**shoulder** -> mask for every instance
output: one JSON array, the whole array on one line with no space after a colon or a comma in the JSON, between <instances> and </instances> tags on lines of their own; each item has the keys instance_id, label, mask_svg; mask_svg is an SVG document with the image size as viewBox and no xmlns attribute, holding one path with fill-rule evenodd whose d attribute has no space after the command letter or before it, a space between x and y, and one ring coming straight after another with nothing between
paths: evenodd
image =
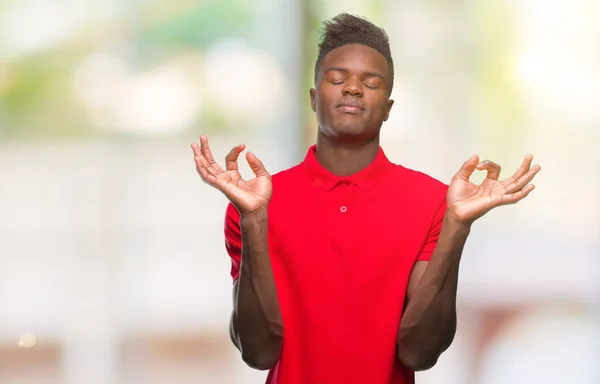
<instances>
[{"instance_id":1,"label":"shoulder","mask_svg":"<svg viewBox=\"0 0 600 384\"><path fill-rule=\"evenodd\" d=\"M306 172L302 169L301 164L299 164L292 167L275 173L271 175L273 186L273 195L271 203L275 200L280 200L275 197L288 194L288 190L292 188L297 188L300 180L308 180ZM228 202L226 210L226 223L233 227L237 227L240 219L240 215L236 207L230 202Z\"/></svg>"},{"instance_id":2,"label":"shoulder","mask_svg":"<svg viewBox=\"0 0 600 384\"><path fill-rule=\"evenodd\" d=\"M410 210L417 210L421 214L428 217L435 214L445 204L448 190L448 185L426 173L405 167L401 165L393 164L391 171L393 176L389 178L393 180L390 190L394 198L395 204Z\"/></svg>"},{"instance_id":3,"label":"shoulder","mask_svg":"<svg viewBox=\"0 0 600 384\"><path fill-rule=\"evenodd\" d=\"M395 196L395 204L403 209L413 213L413 225L417 220L423 223L423 228L429 228L432 222L441 222L445 213L448 185L426 173L395 164L393 164L392 171L396 174L392 178L396 180L394 184ZM419 227L415 224L414 228Z\"/></svg>"},{"instance_id":4,"label":"shoulder","mask_svg":"<svg viewBox=\"0 0 600 384\"><path fill-rule=\"evenodd\" d=\"M303 168L301 163L294 166L281 171L275 173L271 176L274 186L275 184L280 185L293 184L297 183L299 178L306 178L307 176L306 172Z\"/></svg>"},{"instance_id":5,"label":"shoulder","mask_svg":"<svg viewBox=\"0 0 600 384\"><path fill-rule=\"evenodd\" d=\"M311 179L301 163L290 168L277 172L272 175L273 193L271 203L278 202L283 198L285 200L294 199L298 194L303 192L307 186L312 185Z\"/></svg>"},{"instance_id":6,"label":"shoulder","mask_svg":"<svg viewBox=\"0 0 600 384\"><path fill-rule=\"evenodd\" d=\"M391 163L393 164L391 168L394 175L394 179L404 188L409 187L412 191L423 194L429 194L436 195L441 194L445 195L448 188L447 184L423 172L408 168L401 165Z\"/></svg>"}]
</instances>

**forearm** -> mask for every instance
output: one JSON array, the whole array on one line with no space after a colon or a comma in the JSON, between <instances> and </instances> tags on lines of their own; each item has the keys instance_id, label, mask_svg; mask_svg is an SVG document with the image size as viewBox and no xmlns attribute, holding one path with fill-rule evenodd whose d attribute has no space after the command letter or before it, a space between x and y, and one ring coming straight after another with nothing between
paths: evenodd
<instances>
[{"instance_id":1,"label":"forearm","mask_svg":"<svg viewBox=\"0 0 600 384\"><path fill-rule=\"evenodd\" d=\"M246 216L242 215L240 221L242 236L242 261L234 299L235 304L232 319L233 335L237 337L237 345L241 352L245 362L256 369L267 369L272 367L279 359L281 352L283 336L283 327L277 293L271 265L268 243L268 219L267 210L265 209Z\"/></svg>"},{"instance_id":2,"label":"forearm","mask_svg":"<svg viewBox=\"0 0 600 384\"><path fill-rule=\"evenodd\" d=\"M469 226L460 224L445 216L438 242L416 291L407 306L400 325L398 335L398 356L402 363L415 370L421 370L428 369L435 364L439 356L451 345L456 329L456 297L459 265L463 249L470 230Z\"/></svg>"}]
</instances>

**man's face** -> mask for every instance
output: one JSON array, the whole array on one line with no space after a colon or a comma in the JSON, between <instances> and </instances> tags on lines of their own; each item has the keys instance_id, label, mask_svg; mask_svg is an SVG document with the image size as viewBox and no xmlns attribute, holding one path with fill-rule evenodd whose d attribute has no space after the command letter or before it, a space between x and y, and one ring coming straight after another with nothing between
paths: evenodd
<instances>
[{"instance_id":1,"label":"man's face","mask_svg":"<svg viewBox=\"0 0 600 384\"><path fill-rule=\"evenodd\" d=\"M392 85L392 81L387 61L382 54L372 48L358 44L349 44L333 50L327 54L317 70L315 82L316 89L310 89L311 107L316 113L320 131L324 135L340 140L353 142L374 139L379 133L382 123L387 120L393 103L389 96Z\"/></svg>"}]
</instances>

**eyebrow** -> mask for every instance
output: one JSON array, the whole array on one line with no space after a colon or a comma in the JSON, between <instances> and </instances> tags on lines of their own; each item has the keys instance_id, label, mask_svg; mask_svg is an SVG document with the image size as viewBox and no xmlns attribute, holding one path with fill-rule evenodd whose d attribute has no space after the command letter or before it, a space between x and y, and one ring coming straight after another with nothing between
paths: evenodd
<instances>
[{"instance_id":1,"label":"eyebrow","mask_svg":"<svg viewBox=\"0 0 600 384\"><path fill-rule=\"evenodd\" d=\"M363 75L366 77L377 77L381 79L385 82L385 78L382 74L378 73L370 72L365 72ZM332 68L328 68L325 72L326 73L333 71L334 71L346 73L350 72L347 69L338 67L330 67Z\"/></svg>"}]
</instances>

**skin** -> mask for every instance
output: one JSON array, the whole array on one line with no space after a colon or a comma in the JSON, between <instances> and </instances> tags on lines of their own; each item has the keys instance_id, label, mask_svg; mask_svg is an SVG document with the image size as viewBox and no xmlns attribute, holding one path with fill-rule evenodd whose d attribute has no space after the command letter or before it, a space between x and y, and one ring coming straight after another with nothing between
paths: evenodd
<instances>
[{"instance_id":1,"label":"skin","mask_svg":"<svg viewBox=\"0 0 600 384\"><path fill-rule=\"evenodd\" d=\"M480 162L478 156L474 155L464 162L450 183L447 195L447 208L437 246L429 262L420 261L415 264L410 277L406 298L405 310L399 327L397 341L397 357L404 366L415 371L428 369L434 365L441 354L451 345L456 329L456 297L459 265L464 245L474 221L496 207L515 203L526 197L535 187L529 183L540 169L539 165L531 166L532 156L527 154L521 166L510 178L499 181L500 165L488 160ZM243 243L241 273L234 285L234 305L231 324L231 337L247 364L258 369L271 369L280 359L283 339L283 325L269 258L267 236L268 220L267 207L272 194L271 177L255 154L249 153L245 156L256 177L247 181L242 179L237 169L237 158L244 148L242 144L233 148L225 160L226 168L222 169L213 158L206 137L201 136L199 145L193 142L192 147L197 170L203 181L222 192L240 211ZM315 87L310 90L310 103L319 123L316 157L321 165L336 175L350 175L368 166L378 154L381 125L389 116L393 103L389 98L393 81L385 58L377 51L363 45L351 44L332 50L323 60L316 74ZM485 180L479 185L470 182L469 178L475 170L488 171Z\"/></svg>"},{"instance_id":2,"label":"skin","mask_svg":"<svg viewBox=\"0 0 600 384\"><path fill-rule=\"evenodd\" d=\"M317 138L317 149L316 156L320 164L333 173L339 175L349 175L357 172L369 165L377 155L379 148L379 136L382 123L388 119L394 101L389 99L392 85L392 81L388 65L384 57L376 51L363 45L351 44L333 50L324 58L316 75L315 88L310 90L311 109L316 113L319 126ZM346 102L358 105L358 110L350 110L341 105Z\"/></svg>"},{"instance_id":3,"label":"skin","mask_svg":"<svg viewBox=\"0 0 600 384\"><path fill-rule=\"evenodd\" d=\"M260 370L270 369L278 362L282 351L283 335L283 326L271 264L268 243L268 214L267 207L272 195L272 184L271 177L259 159L253 153L247 153L246 158L256 178L247 181L243 180L238 170L237 159L246 146L242 144L234 147L225 158L225 170L217 164L213 157L206 136L200 136L200 145L192 143L197 170L204 182L220 191L233 203L240 213L240 226L242 234L242 259L239 278L235 281L233 291L233 309L230 324L230 334L232 342L240 350L243 359L250 367Z\"/></svg>"}]
</instances>

